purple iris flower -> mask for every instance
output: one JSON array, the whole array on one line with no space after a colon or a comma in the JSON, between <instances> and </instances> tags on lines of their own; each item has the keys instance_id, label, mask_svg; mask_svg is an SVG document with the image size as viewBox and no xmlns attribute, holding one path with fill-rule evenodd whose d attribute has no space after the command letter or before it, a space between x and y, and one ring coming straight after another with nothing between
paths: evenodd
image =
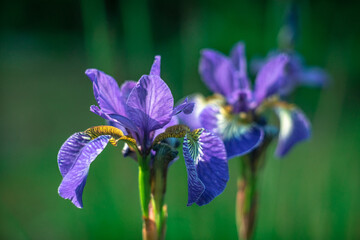
<instances>
[{"instance_id":1,"label":"purple iris flower","mask_svg":"<svg viewBox=\"0 0 360 240\"><path fill-rule=\"evenodd\" d=\"M254 89L252 89L247 73L247 67L245 55L245 48L244 44L240 42L233 48L229 57L226 56L219 52L208 49L202 51L199 69L200 74L204 83L216 94L209 98L205 98L200 95L193 96L192 100L196 103L193 114L187 115L180 114L180 118L191 127L197 127L201 126L221 137L225 145L227 155L229 159L236 156L240 156L250 152L264 142L266 136L275 134L273 128L269 128L265 115L265 110L269 109L274 110L280 121L279 139L276 151L277 156L282 157L297 143L310 137L310 126L309 122L301 111L293 105L287 103L279 100L278 96L288 81L289 73L289 64L291 64L291 58L285 54L278 54L268 59L266 63L262 66L256 77Z\"/></svg>"},{"instance_id":2,"label":"purple iris flower","mask_svg":"<svg viewBox=\"0 0 360 240\"><path fill-rule=\"evenodd\" d=\"M76 207L83 208L82 195L91 163L99 155L109 142L116 146L118 141L124 141L131 152L135 152L137 157L144 158L153 154L157 144L174 137L183 138L183 152L188 175L188 206L195 202L199 205L207 204L224 190L229 177L226 153L223 143L217 136L204 129L198 129L191 132L189 128L183 125L177 125L176 114L190 114L193 110L195 104L186 100L174 108L174 98L169 88L160 76L160 56L156 56L149 75L143 75L138 82L126 81L120 88L114 78L96 69L88 69L85 74L92 80L94 95L98 106L90 106L91 111L108 121L109 126L103 126L93 127L83 132L76 133L66 140L58 153L58 165L63 178L58 190L61 197L71 200ZM150 161L145 163L151 165Z\"/></svg>"},{"instance_id":3,"label":"purple iris flower","mask_svg":"<svg viewBox=\"0 0 360 240\"><path fill-rule=\"evenodd\" d=\"M286 12L283 26L281 28L278 35L278 50L270 51L266 58L256 58L251 61L250 68L252 73L257 74L267 61L271 58L284 52L288 53L289 61L287 68L287 75L278 94L284 97L290 94L297 86L304 86L321 88L326 86L330 80L329 74L324 70L319 67L307 66L301 55L295 51L295 45L299 35L298 16L298 9L297 4L293 1L291 1Z\"/></svg>"}]
</instances>

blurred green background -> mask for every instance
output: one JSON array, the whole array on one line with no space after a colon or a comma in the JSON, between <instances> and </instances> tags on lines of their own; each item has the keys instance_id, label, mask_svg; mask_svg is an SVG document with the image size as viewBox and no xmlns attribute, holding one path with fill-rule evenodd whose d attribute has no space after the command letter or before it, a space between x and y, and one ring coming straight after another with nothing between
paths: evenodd
<instances>
[{"instance_id":1,"label":"blurred green background","mask_svg":"<svg viewBox=\"0 0 360 240\"><path fill-rule=\"evenodd\" d=\"M214 1L191 1L139 0L127 1L13 0L0 3L1 140L0 183L0 239L141 239L141 217L137 185L137 165L133 160L122 158L121 147L108 147L92 165L84 193L84 209L78 209L56 194L61 179L56 160L58 149L72 133L103 123L102 119L89 111L89 106L95 104L91 83L83 73L88 68L98 68L113 76L121 83L125 80L136 80L149 71L155 54L162 55L162 77L172 90L175 100L194 92L210 94L201 81L197 71L200 49L208 47L217 49L227 54L234 43L242 39L247 45L247 57L265 56L268 51L277 47L277 37L288 1ZM304 57L308 65L317 65L326 68L334 79L326 90L299 88L291 100L301 107L313 123L313 135L310 141L299 145L282 161L273 157L275 143L270 148L267 161L260 180L260 205L255 239L360 239L360 131L359 107L360 71L358 55L360 51L359 4L340 1L299 1L300 33L297 49ZM187 207L187 185L184 161L180 159L170 168L166 200L169 213L167 239L237 239L234 212L238 163L230 160L230 180L224 193L207 206L201 207L195 206Z\"/></svg>"}]
</instances>

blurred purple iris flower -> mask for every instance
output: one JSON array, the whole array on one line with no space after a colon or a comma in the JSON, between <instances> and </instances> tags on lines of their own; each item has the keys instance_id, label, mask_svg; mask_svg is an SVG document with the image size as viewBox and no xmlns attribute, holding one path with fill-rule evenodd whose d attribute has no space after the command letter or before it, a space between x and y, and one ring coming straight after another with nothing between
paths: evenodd
<instances>
[{"instance_id":1,"label":"blurred purple iris flower","mask_svg":"<svg viewBox=\"0 0 360 240\"><path fill-rule=\"evenodd\" d=\"M203 129L190 132L189 128L182 125L174 127L177 123L176 115L180 113L187 114L193 112L194 104L186 100L174 108L174 98L169 88L160 76L160 56L156 56L149 75L143 75L138 82L130 81L125 82L120 89L114 78L96 69L88 69L85 74L92 80L94 95L99 106L91 106L90 110L108 121L110 126L93 127L83 132L76 133L66 140L58 153L58 165L63 178L58 190L61 197L69 199L79 208L83 208L82 195L91 163L99 155L110 141L114 146L119 141L124 141L137 156L142 157L154 154L155 145L169 137L184 137L183 150L188 176L188 206L195 202L199 205L207 204L224 190L229 177L226 153L223 143L217 136Z\"/></svg>"},{"instance_id":2,"label":"blurred purple iris flower","mask_svg":"<svg viewBox=\"0 0 360 240\"><path fill-rule=\"evenodd\" d=\"M193 96L192 100L196 103L193 114L187 115L180 114L180 118L192 128L203 127L221 137L224 142L229 159L236 156L240 156L250 152L262 144L267 135L277 135L278 130L274 131L274 127L270 127L266 120L264 111L268 109L274 110L280 121L279 138L276 153L277 157L283 157L296 143L310 138L310 126L309 122L301 111L293 105L279 100L278 96L287 85L289 77L289 67L292 63L290 57L285 54L278 54L268 59L257 74L253 90L248 79L244 44L240 42L233 48L229 58L218 51L207 49L202 51L199 69L202 80L215 95L209 98L205 98L200 95Z\"/></svg>"},{"instance_id":3,"label":"blurred purple iris flower","mask_svg":"<svg viewBox=\"0 0 360 240\"><path fill-rule=\"evenodd\" d=\"M327 86L329 84L330 78L329 74L324 70L319 67L307 66L303 58L299 53L295 51L295 45L299 35L298 18L299 17L297 4L293 1L291 1L286 12L283 25L280 30L278 36L278 45L279 49L274 51L275 50L269 52L266 58L255 58L251 61L250 68L251 73L256 75L269 59L284 52L288 54L289 58L289 62L287 68L287 78L283 80L283 84L278 94L283 97L285 97L291 93L297 86L304 86L320 88Z\"/></svg>"},{"instance_id":4,"label":"blurred purple iris flower","mask_svg":"<svg viewBox=\"0 0 360 240\"><path fill-rule=\"evenodd\" d=\"M324 70L319 67L312 67L306 66L303 59L299 53L293 52L286 52L289 58L289 62L287 65L287 77L283 81L282 86L278 93L281 97L285 97L292 93L295 88L299 86L303 86L319 88L325 87L329 84L330 78L329 74ZM282 53L281 51L271 51L265 59L259 58L254 58L251 62L250 69L253 74L257 74L266 63L270 59Z\"/></svg>"}]
</instances>

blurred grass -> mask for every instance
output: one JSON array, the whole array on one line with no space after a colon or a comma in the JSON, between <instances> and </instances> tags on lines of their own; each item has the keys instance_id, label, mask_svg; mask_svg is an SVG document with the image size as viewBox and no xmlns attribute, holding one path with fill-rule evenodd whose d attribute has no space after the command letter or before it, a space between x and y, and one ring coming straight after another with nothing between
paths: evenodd
<instances>
[{"instance_id":1,"label":"blurred grass","mask_svg":"<svg viewBox=\"0 0 360 240\"><path fill-rule=\"evenodd\" d=\"M56 162L57 151L66 138L73 133L104 122L89 111L89 106L95 102L90 81L83 75L86 68L95 67L106 71L117 79L119 83L129 79L136 80L143 74L148 72L155 54L162 54L162 76L172 90L176 100L195 91L209 94L196 72L200 49L210 47L228 53L232 45L240 39L246 42L248 59L255 55L265 55L268 50L276 47L276 37L286 5L286 1L205 1L172 3L163 1L139 1L133 2L99 1L95 4L64 2L56 1L51 5L42 1L36 1L30 5L25 1L2 3L1 16L0 52L2 131L0 171L0 239L140 239L141 219L138 196L136 163L121 156L121 147L108 147L92 165L84 193L84 209L78 210L68 201L61 199L56 192L61 179ZM355 6L325 1L301 2L301 35L298 49L304 56L308 64L326 67L333 76L333 83L324 91L313 89L299 88L292 100L303 109L313 123L313 136L311 141L298 146L281 162L273 157L274 144L269 151L267 162L260 180L260 201L259 218L255 239L359 239L360 203L360 152L359 97L358 93L360 72L359 61L355 53L359 47L360 33L353 23L357 14ZM237 163L230 161L230 180L224 193L205 207L186 207L187 197L186 169L182 158L170 168L166 200L169 212L167 239L236 239L235 215L234 217ZM58 13L52 9L69 10ZM28 14L32 10L39 15Z\"/></svg>"}]
</instances>

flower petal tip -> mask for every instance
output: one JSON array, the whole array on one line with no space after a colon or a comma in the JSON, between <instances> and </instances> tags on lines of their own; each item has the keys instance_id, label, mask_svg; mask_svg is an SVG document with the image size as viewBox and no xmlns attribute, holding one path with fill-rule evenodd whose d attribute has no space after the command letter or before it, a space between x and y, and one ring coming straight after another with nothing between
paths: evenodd
<instances>
[{"instance_id":1,"label":"flower petal tip","mask_svg":"<svg viewBox=\"0 0 360 240\"><path fill-rule=\"evenodd\" d=\"M161 68L161 57L160 55L156 55L154 59L154 62L152 66L150 71L150 75L155 75L160 76Z\"/></svg>"},{"instance_id":2,"label":"flower petal tip","mask_svg":"<svg viewBox=\"0 0 360 240\"><path fill-rule=\"evenodd\" d=\"M91 81L95 81L96 74L100 71L96 69L87 69L85 72L85 73L89 78Z\"/></svg>"}]
</instances>

